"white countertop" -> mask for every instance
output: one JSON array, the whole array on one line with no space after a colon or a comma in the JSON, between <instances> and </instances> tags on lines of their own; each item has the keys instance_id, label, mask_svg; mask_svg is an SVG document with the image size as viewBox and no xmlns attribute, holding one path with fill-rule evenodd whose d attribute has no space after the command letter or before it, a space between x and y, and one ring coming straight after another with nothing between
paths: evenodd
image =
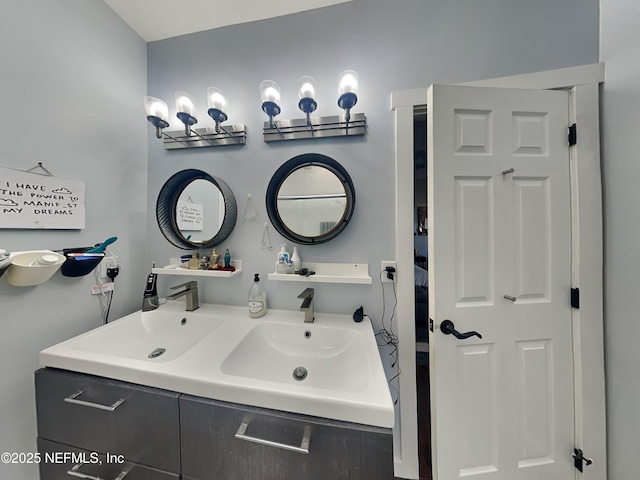
<instances>
[{"instance_id":1,"label":"white countertop","mask_svg":"<svg viewBox=\"0 0 640 480\"><path fill-rule=\"evenodd\" d=\"M317 313L313 324L304 324L304 313L295 311L269 310L263 318L251 319L245 307L205 304L194 312L184 312L184 299L171 301L152 312L137 312L43 350L38 357L42 366L66 369L219 400L369 425L392 428L395 420L394 408L370 321L366 318L360 323L355 323L349 315ZM252 340L256 332L285 331L294 335L294 340L286 339L290 344L301 349L299 354L267 347L263 358L259 347L249 350L235 350L252 346L242 343L257 325L267 326L253 332ZM344 347L326 346L327 353L315 358L307 356L325 345L308 348L315 344L305 342L302 332L315 342L327 342L330 337L349 338ZM296 381L290 373L300 362L309 364L309 377L303 381ZM153 348L167 346L167 354L149 360L148 355ZM181 338L180 321L185 317L192 340ZM234 366L244 368L250 375L229 374L232 357ZM173 325L155 336L154 328L168 321ZM244 357L254 364L241 365ZM286 375L279 375L279 369L286 369Z\"/></svg>"}]
</instances>

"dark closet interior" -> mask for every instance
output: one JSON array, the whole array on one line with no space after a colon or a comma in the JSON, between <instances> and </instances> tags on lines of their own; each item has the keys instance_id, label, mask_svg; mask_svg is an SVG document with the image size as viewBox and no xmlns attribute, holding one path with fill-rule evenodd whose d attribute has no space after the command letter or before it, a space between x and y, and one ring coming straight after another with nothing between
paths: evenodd
<instances>
[{"instance_id":1,"label":"dark closet interior","mask_svg":"<svg viewBox=\"0 0 640 480\"><path fill-rule=\"evenodd\" d=\"M428 263L428 254L427 241L428 237L427 218L427 150L426 133L427 123L426 107L415 108L414 117L414 267L415 301L416 355L416 371L418 418L419 463L420 480L431 480L431 436L428 349L428 281L427 275Z\"/></svg>"}]
</instances>

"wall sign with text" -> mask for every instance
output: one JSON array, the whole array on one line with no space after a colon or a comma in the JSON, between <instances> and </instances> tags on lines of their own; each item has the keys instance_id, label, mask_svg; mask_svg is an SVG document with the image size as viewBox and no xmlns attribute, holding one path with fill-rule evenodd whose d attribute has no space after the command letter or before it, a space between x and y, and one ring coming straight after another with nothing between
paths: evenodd
<instances>
[{"instance_id":1,"label":"wall sign with text","mask_svg":"<svg viewBox=\"0 0 640 480\"><path fill-rule=\"evenodd\" d=\"M192 202L177 201L177 205L176 212L178 228L181 230L196 231L202 231L204 228L203 205Z\"/></svg>"},{"instance_id":2,"label":"wall sign with text","mask_svg":"<svg viewBox=\"0 0 640 480\"><path fill-rule=\"evenodd\" d=\"M85 229L85 184L79 181L0 167L0 228L55 229Z\"/></svg>"}]
</instances>

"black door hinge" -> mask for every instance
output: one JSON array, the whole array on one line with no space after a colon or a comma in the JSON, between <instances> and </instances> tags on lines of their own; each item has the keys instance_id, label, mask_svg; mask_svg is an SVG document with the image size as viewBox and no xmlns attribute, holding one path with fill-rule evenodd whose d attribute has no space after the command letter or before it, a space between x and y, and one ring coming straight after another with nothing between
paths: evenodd
<instances>
[{"instance_id":1,"label":"black door hinge","mask_svg":"<svg viewBox=\"0 0 640 480\"><path fill-rule=\"evenodd\" d=\"M574 308L579 309L580 307L580 295L579 288L571 288L571 307Z\"/></svg>"},{"instance_id":2,"label":"black door hinge","mask_svg":"<svg viewBox=\"0 0 640 480\"><path fill-rule=\"evenodd\" d=\"M429 318L429 330L432 332L434 332L434 320L431 318Z\"/></svg>"},{"instance_id":3,"label":"black door hinge","mask_svg":"<svg viewBox=\"0 0 640 480\"><path fill-rule=\"evenodd\" d=\"M574 448L573 456L574 460L574 466L578 471L583 472L583 467L585 463L588 466L594 462L591 458L585 457L583 451L577 448Z\"/></svg>"},{"instance_id":4,"label":"black door hinge","mask_svg":"<svg viewBox=\"0 0 640 480\"><path fill-rule=\"evenodd\" d=\"M568 127L568 142L569 146L572 146L577 144L577 128L576 123L575 123Z\"/></svg>"}]
</instances>

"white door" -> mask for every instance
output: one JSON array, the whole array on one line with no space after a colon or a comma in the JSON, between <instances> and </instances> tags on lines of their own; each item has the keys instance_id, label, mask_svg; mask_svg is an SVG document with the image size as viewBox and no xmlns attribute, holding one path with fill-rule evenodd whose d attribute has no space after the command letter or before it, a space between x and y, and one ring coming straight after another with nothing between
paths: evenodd
<instances>
[{"instance_id":1,"label":"white door","mask_svg":"<svg viewBox=\"0 0 640 480\"><path fill-rule=\"evenodd\" d=\"M571 235L567 92L433 85L428 92L428 203L430 314L433 324L430 341L432 435L434 480L450 480L467 477L489 480L546 480L575 478L572 456L574 441L573 363L570 296L571 280ZM464 340L443 332L447 319L458 333L479 332Z\"/></svg>"}]
</instances>

